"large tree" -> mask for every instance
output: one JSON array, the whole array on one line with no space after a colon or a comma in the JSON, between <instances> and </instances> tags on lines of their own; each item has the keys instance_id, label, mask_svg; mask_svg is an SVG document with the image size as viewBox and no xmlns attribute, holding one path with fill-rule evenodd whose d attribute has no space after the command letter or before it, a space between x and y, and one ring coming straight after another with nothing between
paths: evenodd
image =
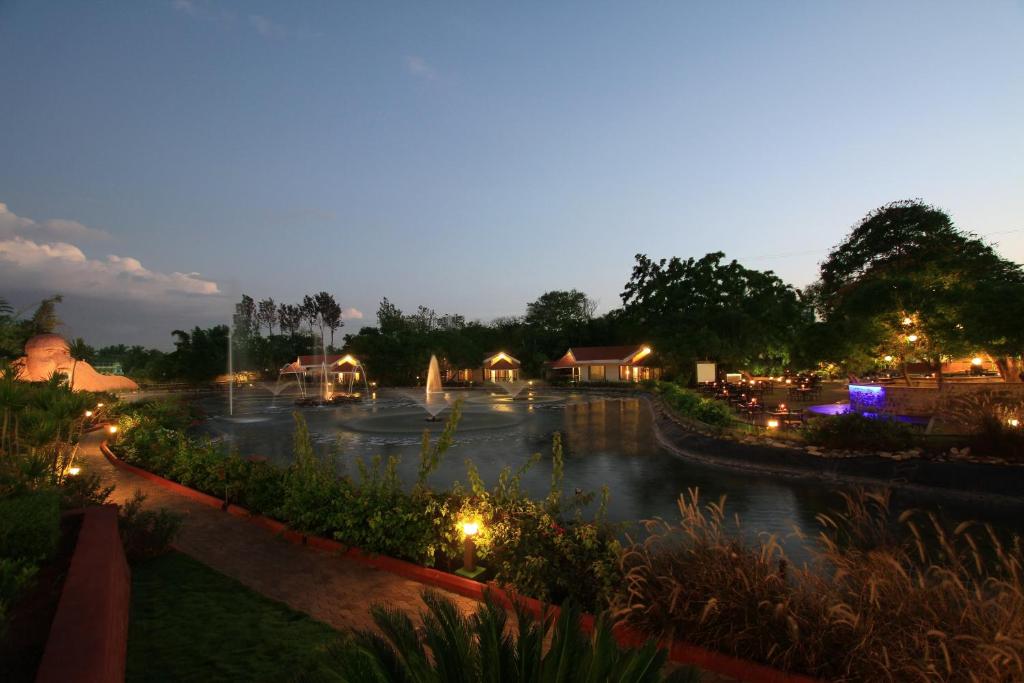
<instances>
[{"instance_id":1,"label":"large tree","mask_svg":"<svg viewBox=\"0 0 1024 683\"><path fill-rule=\"evenodd\" d=\"M273 329L278 321L278 314L275 302L272 298L267 298L262 300L258 303L256 317L259 325L266 325L268 336L273 335Z\"/></svg>"},{"instance_id":2,"label":"large tree","mask_svg":"<svg viewBox=\"0 0 1024 683\"><path fill-rule=\"evenodd\" d=\"M1019 358L1024 346L1024 272L1019 265L1003 259L980 238L957 228L946 213L917 199L891 203L868 214L821 265L821 277L814 290L818 313L837 345L836 350L847 358L876 359L889 355L903 362L916 359L937 366L945 359L962 354L987 353L995 358L1006 381L1019 381Z\"/></svg>"},{"instance_id":3,"label":"large tree","mask_svg":"<svg viewBox=\"0 0 1024 683\"><path fill-rule=\"evenodd\" d=\"M667 368L681 377L689 377L696 359L710 359L733 368L756 366L768 368L788 364L795 339L810 320L809 310L795 289L770 272L746 268L734 260L726 262L724 253L715 252L698 259L662 259L656 262L638 253L631 278L621 295L625 314L660 354Z\"/></svg>"}]
</instances>

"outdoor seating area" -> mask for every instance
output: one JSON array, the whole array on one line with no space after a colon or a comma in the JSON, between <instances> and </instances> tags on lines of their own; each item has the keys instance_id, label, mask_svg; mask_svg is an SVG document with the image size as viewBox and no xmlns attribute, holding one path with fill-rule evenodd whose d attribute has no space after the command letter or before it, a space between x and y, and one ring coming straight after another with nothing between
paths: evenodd
<instances>
[{"instance_id":1,"label":"outdoor seating area","mask_svg":"<svg viewBox=\"0 0 1024 683\"><path fill-rule=\"evenodd\" d=\"M822 393L821 377L809 374L796 374L776 377L744 377L736 381L720 380L698 383L698 391L704 395L727 403L740 418L752 425L767 429L799 429L806 423L807 411L792 404L804 405L820 398Z\"/></svg>"}]
</instances>

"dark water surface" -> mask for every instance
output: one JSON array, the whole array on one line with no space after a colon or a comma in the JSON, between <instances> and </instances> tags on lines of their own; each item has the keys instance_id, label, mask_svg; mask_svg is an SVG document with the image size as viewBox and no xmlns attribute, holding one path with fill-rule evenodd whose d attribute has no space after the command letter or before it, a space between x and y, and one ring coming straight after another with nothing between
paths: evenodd
<instances>
[{"instance_id":1,"label":"dark water surface","mask_svg":"<svg viewBox=\"0 0 1024 683\"><path fill-rule=\"evenodd\" d=\"M464 415L455 442L429 483L443 489L456 480L467 483L465 460L472 459L487 485L494 485L503 466L521 467L532 453L541 452L541 460L523 478L523 488L536 498L545 497L550 487L552 437L561 432L565 450L563 489L569 496L577 489L597 492L606 484L611 494L608 512L610 520L630 522L657 517L676 519L678 496L692 486L700 489L702 499L708 501L727 495L727 512L740 515L746 532L791 536L795 527L812 534L819 529L814 515L839 505L832 482L756 474L692 462L662 449L656 441L651 411L645 399L577 393L537 395L534 401L515 400L478 390L449 392L452 399L463 398ZM381 390L376 400L335 406L296 408L293 397L272 395L265 389L251 388L236 393L234 419L228 416L226 396L213 396L198 401L209 417L199 429L236 447L242 456L260 455L284 465L292 459L293 410L305 416L315 445L324 453L337 449L340 467L355 475L357 456L367 461L375 455L400 457L399 474L409 485L415 480L423 428L438 432L440 425L426 422L426 411L417 404L418 391ZM1024 523L999 506L950 500L949 495L895 491L894 506L931 509L951 519L989 521L1006 530L1021 531ZM785 544L792 552L797 544L791 540Z\"/></svg>"}]
</instances>

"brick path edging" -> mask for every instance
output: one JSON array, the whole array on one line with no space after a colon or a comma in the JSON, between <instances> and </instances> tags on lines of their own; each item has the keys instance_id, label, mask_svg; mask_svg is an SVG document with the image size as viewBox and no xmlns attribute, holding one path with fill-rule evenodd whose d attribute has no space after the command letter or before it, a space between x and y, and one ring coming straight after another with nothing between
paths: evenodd
<instances>
[{"instance_id":1,"label":"brick path edging","mask_svg":"<svg viewBox=\"0 0 1024 683\"><path fill-rule=\"evenodd\" d=\"M347 559L479 601L488 595L504 608L513 608L517 603L539 619L544 613L556 617L560 608L544 604L536 599L505 590L493 582L483 583L388 556L370 553L329 538L305 535L288 528L282 521L251 513L247 509L177 483L121 460L103 440L100 445L101 452L112 465L146 479L167 490L209 507L219 509L263 528L294 544L305 545L324 552L335 553ZM668 650L670 661L681 664L691 664L705 670L752 683L818 683L816 679L803 675L784 672L766 665L734 657L684 642L674 640L660 644ZM621 646L639 647L649 639L635 629L619 623L612 629L617 640ZM588 633L594 628L594 615L583 614L582 626Z\"/></svg>"},{"instance_id":2,"label":"brick path edging","mask_svg":"<svg viewBox=\"0 0 1024 683\"><path fill-rule=\"evenodd\" d=\"M104 505L69 512L83 514L82 523L36 678L37 683L109 683L125 680L131 584L129 569L118 530L117 505Z\"/></svg>"}]
</instances>

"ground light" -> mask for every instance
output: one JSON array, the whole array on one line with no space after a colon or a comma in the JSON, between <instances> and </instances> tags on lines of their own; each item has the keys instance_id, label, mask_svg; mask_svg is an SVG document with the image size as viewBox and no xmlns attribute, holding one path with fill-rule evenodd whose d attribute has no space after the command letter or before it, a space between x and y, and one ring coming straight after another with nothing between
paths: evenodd
<instances>
[{"instance_id":1,"label":"ground light","mask_svg":"<svg viewBox=\"0 0 1024 683\"><path fill-rule=\"evenodd\" d=\"M477 566L475 560L475 546L473 538L479 533L479 523L475 521L464 521L462 524L462 531L464 538L464 556L463 567L454 573L467 578L474 579L482 573L486 568Z\"/></svg>"},{"instance_id":2,"label":"ground light","mask_svg":"<svg viewBox=\"0 0 1024 683\"><path fill-rule=\"evenodd\" d=\"M981 366L983 362L983 359L979 357L974 357L971 362L973 366Z\"/></svg>"},{"instance_id":3,"label":"ground light","mask_svg":"<svg viewBox=\"0 0 1024 683\"><path fill-rule=\"evenodd\" d=\"M93 415L93 411L91 410L86 410L85 413L84 412L86 418L92 417Z\"/></svg>"},{"instance_id":4,"label":"ground light","mask_svg":"<svg viewBox=\"0 0 1024 683\"><path fill-rule=\"evenodd\" d=\"M81 470L82 469L78 466L71 466L67 471L67 473L71 476L76 476L80 474Z\"/></svg>"},{"instance_id":5,"label":"ground light","mask_svg":"<svg viewBox=\"0 0 1024 683\"><path fill-rule=\"evenodd\" d=\"M1016 428L1020 426L1020 420L1017 418L1011 418L1007 420L1009 427Z\"/></svg>"},{"instance_id":6,"label":"ground light","mask_svg":"<svg viewBox=\"0 0 1024 683\"><path fill-rule=\"evenodd\" d=\"M769 419L766 424L768 429L773 430L779 428L779 421L776 419Z\"/></svg>"}]
</instances>

